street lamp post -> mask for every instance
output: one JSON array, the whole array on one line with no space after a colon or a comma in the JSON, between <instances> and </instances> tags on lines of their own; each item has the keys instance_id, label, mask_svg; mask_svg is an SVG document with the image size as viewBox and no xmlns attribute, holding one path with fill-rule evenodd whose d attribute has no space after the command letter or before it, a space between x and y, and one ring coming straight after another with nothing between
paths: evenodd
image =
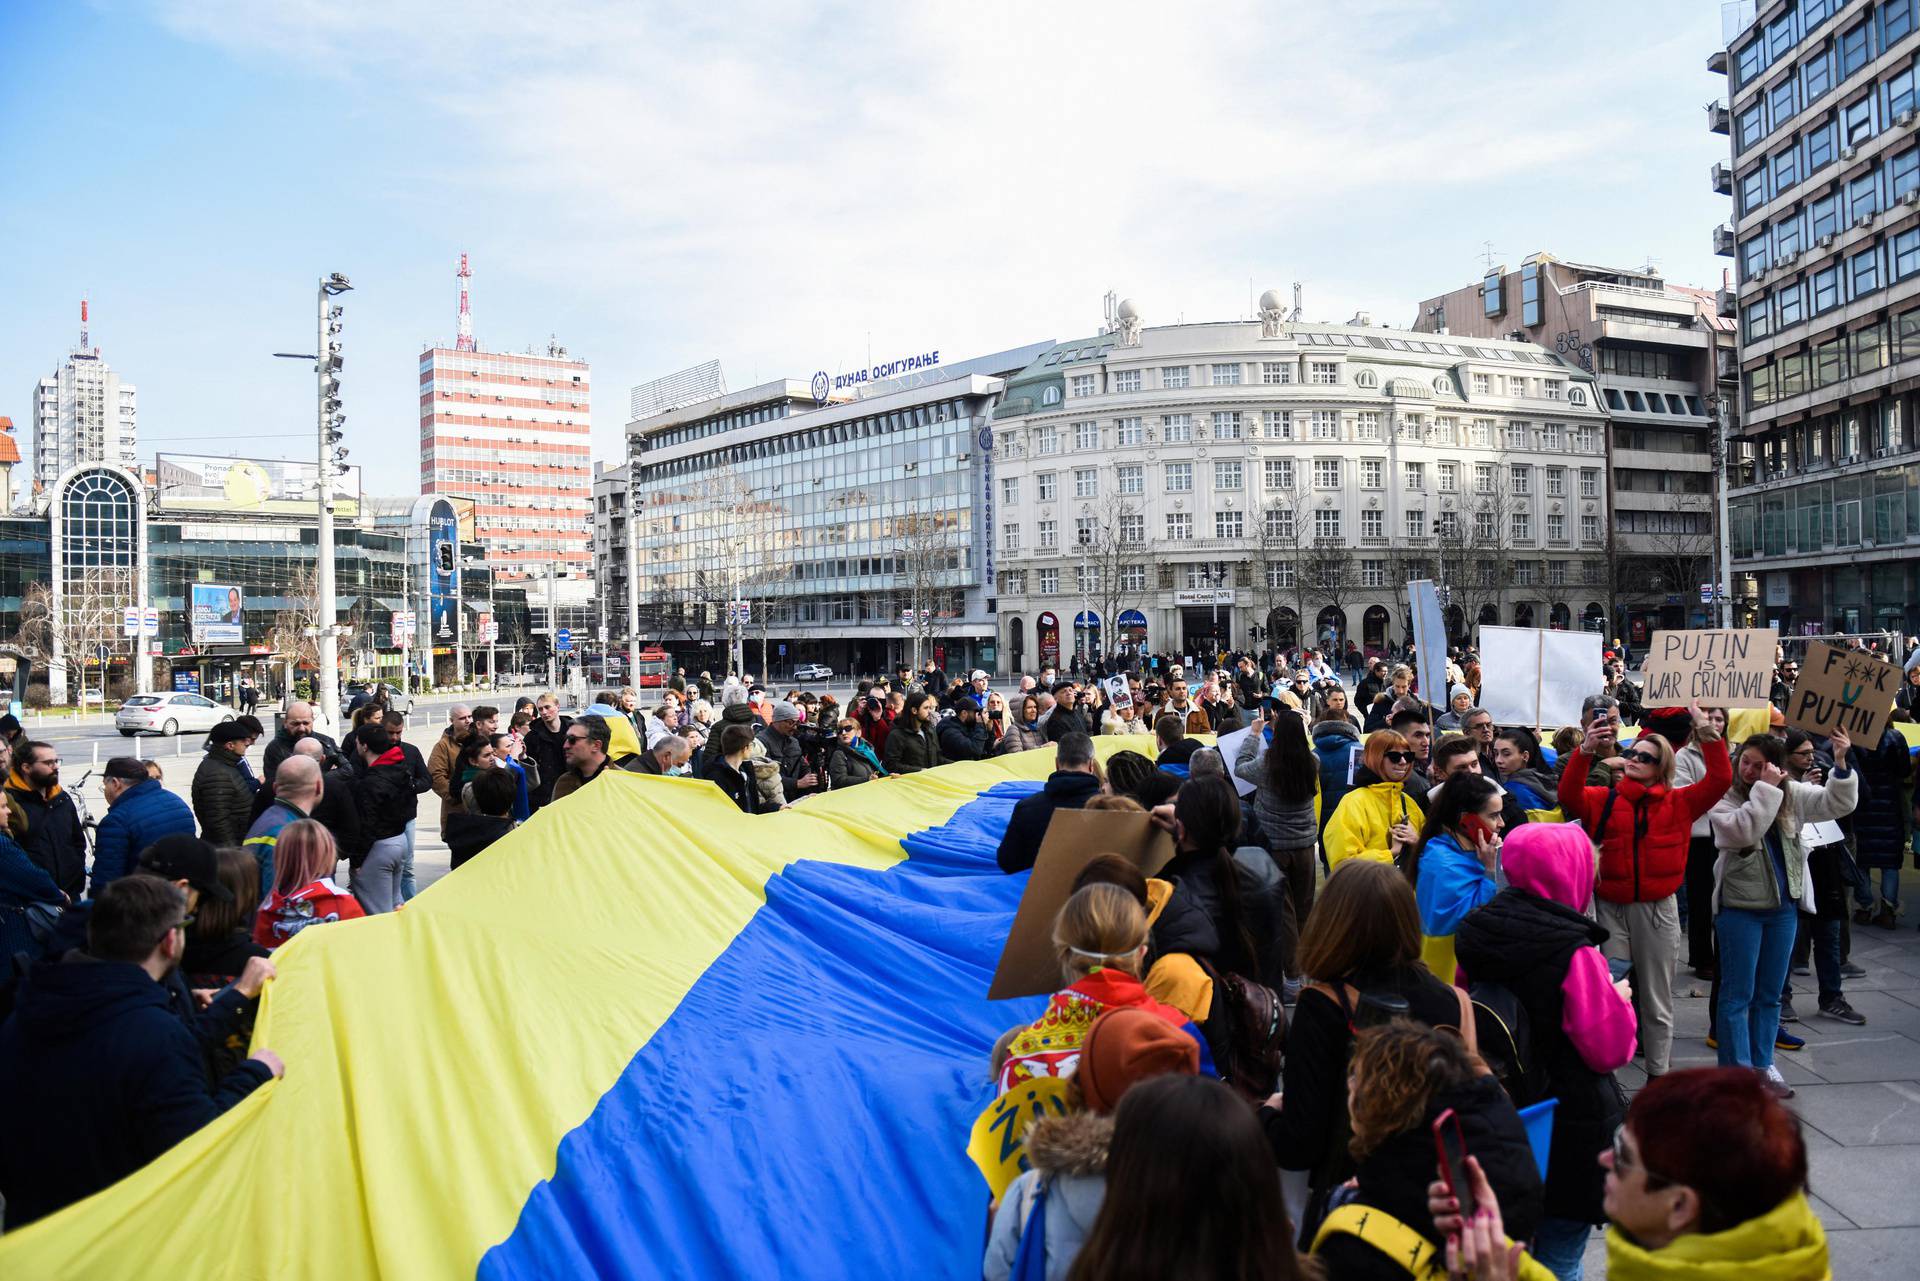
<instances>
[{"instance_id":1,"label":"street lamp post","mask_svg":"<svg viewBox=\"0 0 1920 1281\"><path fill-rule=\"evenodd\" d=\"M1090 608L1088 573L1088 556L1090 540L1088 531L1080 528L1077 539L1080 557L1079 566L1079 578L1081 590L1081 605L1080 618L1076 620L1076 658L1089 671L1094 667L1094 657L1092 653L1093 619Z\"/></svg>"}]
</instances>

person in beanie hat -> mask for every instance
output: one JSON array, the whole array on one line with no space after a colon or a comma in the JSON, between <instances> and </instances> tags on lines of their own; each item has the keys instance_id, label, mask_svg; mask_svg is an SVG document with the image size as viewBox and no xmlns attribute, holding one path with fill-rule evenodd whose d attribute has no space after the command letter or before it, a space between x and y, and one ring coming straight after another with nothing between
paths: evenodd
<instances>
[{"instance_id":1,"label":"person in beanie hat","mask_svg":"<svg viewBox=\"0 0 1920 1281\"><path fill-rule=\"evenodd\" d=\"M208 841L189 834L176 833L164 836L150 844L137 857L137 870L169 881L185 883L185 888L191 891L189 908L197 908L200 895L224 903L235 902L235 894L220 880L217 848Z\"/></svg>"},{"instance_id":2,"label":"person in beanie hat","mask_svg":"<svg viewBox=\"0 0 1920 1281\"><path fill-rule=\"evenodd\" d=\"M1036 1121L1027 1137L1026 1154L1031 1167L1010 1185L995 1214L983 1266L985 1281L1003 1281L1011 1276L1024 1232L1038 1205L1044 1204L1043 1224L1047 1278L1066 1277L1101 1208L1106 1190L1105 1165L1113 1128L1112 1113L1127 1090L1139 1082L1170 1074L1197 1075L1200 1069L1198 1043L1189 1035L1144 1009L1120 1007L1107 1010L1088 1028L1074 1081L1086 1110Z\"/></svg>"},{"instance_id":3,"label":"person in beanie hat","mask_svg":"<svg viewBox=\"0 0 1920 1281\"><path fill-rule=\"evenodd\" d=\"M1663 738L1676 753L1686 746L1691 739L1693 727L1691 714L1687 709L1678 707L1662 707L1647 710L1640 721L1642 733L1654 733Z\"/></svg>"},{"instance_id":4,"label":"person in beanie hat","mask_svg":"<svg viewBox=\"0 0 1920 1281\"><path fill-rule=\"evenodd\" d=\"M994 745L991 732L980 716L980 703L970 694L962 694L953 699L954 715L940 723L937 736L941 755L945 761L981 760L991 753Z\"/></svg>"},{"instance_id":5,"label":"person in beanie hat","mask_svg":"<svg viewBox=\"0 0 1920 1281\"><path fill-rule=\"evenodd\" d=\"M785 798L790 802L820 789L820 779L817 769L809 760L797 736L799 728L805 718L799 708L790 702L782 700L773 705L770 723L759 732L758 740L765 749L767 757L778 764Z\"/></svg>"}]
</instances>

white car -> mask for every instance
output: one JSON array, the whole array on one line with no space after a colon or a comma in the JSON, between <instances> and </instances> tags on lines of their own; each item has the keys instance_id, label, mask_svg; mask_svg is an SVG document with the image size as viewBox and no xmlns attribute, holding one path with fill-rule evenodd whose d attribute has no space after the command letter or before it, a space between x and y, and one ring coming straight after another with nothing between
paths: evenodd
<instances>
[{"instance_id":1,"label":"white car","mask_svg":"<svg viewBox=\"0 0 1920 1281\"><path fill-rule=\"evenodd\" d=\"M834 674L830 667L819 664L807 664L796 668L792 678L797 682L801 682L813 680L830 680Z\"/></svg>"},{"instance_id":2,"label":"white car","mask_svg":"<svg viewBox=\"0 0 1920 1281\"><path fill-rule=\"evenodd\" d=\"M231 709L197 694L182 692L133 695L125 700L116 715L115 726L123 736L131 737L139 733L154 732L169 736L190 730L210 730L214 725L234 719L235 713Z\"/></svg>"}]
</instances>

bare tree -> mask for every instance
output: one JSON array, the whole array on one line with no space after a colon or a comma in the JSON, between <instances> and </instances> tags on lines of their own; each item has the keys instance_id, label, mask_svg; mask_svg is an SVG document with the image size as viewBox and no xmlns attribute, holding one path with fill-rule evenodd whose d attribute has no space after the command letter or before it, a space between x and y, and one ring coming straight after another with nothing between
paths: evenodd
<instances>
[{"instance_id":1,"label":"bare tree","mask_svg":"<svg viewBox=\"0 0 1920 1281\"><path fill-rule=\"evenodd\" d=\"M1300 562L1300 576L1304 578L1307 601L1311 604L1344 612L1358 583L1357 565L1353 550L1342 537L1315 536ZM1335 649L1345 639L1346 629L1335 639ZM1317 644L1320 639L1316 620L1312 637Z\"/></svg>"},{"instance_id":2,"label":"bare tree","mask_svg":"<svg viewBox=\"0 0 1920 1281\"><path fill-rule=\"evenodd\" d=\"M953 590L957 582L961 556L957 512L937 511L894 518L890 523L896 568L896 594L901 603L901 617L911 640L913 669L918 673L934 639L954 613Z\"/></svg>"},{"instance_id":3,"label":"bare tree","mask_svg":"<svg viewBox=\"0 0 1920 1281\"><path fill-rule=\"evenodd\" d=\"M1271 619L1282 606L1292 608L1296 621L1296 643L1303 642L1309 590L1303 572L1303 552L1308 544L1305 532L1311 517L1308 505L1311 493L1303 471L1297 466L1291 468L1292 485L1268 487L1268 501L1256 514L1258 522L1254 535L1259 554L1253 581L1266 606L1260 625L1271 633Z\"/></svg>"},{"instance_id":4,"label":"bare tree","mask_svg":"<svg viewBox=\"0 0 1920 1281\"><path fill-rule=\"evenodd\" d=\"M1147 552L1144 511L1118 494L1105 499L1090 540L1082 550L1093 580L1087 592L1095 603L1102 626L1102 648L1108 656L1117 650L1118 616L1125 601L1139 595L1146 585Z\"/></svg>"},{"instance_id":5,"label":"bare tree","mask_svg":"<svg viewBox=\"0 0 1920 1281\"><path fill-rule=\"evenodd\" d=\"M50 694L58 696L65 690L70 674L74 680L76 705L84 706L86 699L86 664L90 657L101 667L100 693L104 696L106 677L105 657L120 640L125 608L135 603L133 572L126 568L91 566L68 570L65 589L57 592L41 582L30 583L23 595L20 627L14 639L19 648L48 664ZM129 656L138 660L137 637Z\"/></svg>"},{"instance_id":6,"label":"bare tree","mask_svg":"<svg viewBox=\"0 0 1920 1281\"><path fill-rule=\"evenodd\" d=\"M268 633L267 644L273 654L286 668L285 686L288 691L294 690L296 673L301 666L318 667L320 656L318 643L322 627L327 623L318 590L317 566L309 566L297 572L283 593L289 606L276 612Z\"/></svg>"},{"instance_id":7,"label":"bare tree","mask_svg":"<svg viewBox=\"0 0 1920 1281\"><path fill-rule=\"evenodd\" d=\"M1655 522L1660 526L1639 536L1644 550L1620 558L1627 577L1619 581L1622 595L1638 594L1662 598L1672 593L1690 597L1702 583L1713 579L1714 540L1710 500L1706 495L1685 494L1677 496L1672 511L1656 514L1666 519Z\"/></svg>"}]
</instances>

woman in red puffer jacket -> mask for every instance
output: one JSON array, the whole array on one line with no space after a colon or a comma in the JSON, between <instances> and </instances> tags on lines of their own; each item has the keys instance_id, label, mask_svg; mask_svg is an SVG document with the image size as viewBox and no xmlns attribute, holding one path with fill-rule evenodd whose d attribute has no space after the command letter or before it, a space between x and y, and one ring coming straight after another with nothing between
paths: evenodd
<instances>
[{"instance_id":1,"label":"woman in red puffer jacket","mask_svg":"<svg viewBox=\"0 0 1920 1281\"><path fill-rule=\"evenodd\" d=\"M1674 752L1660 735L1644 734L1624 748L1622 776L1612 787L1587 786L1585 780L1597 749L1614 735L1604 716L1588 727L1582 745L1565 759L1557 791L1568 818L1581 822L1599 845L1599 873L1594 912L1609 934L1602 948L1609 959L1630 959L1635 1000L1640 1014L1640 1040L1649 1077L1668 1071L1672 1034L1672 976L1681 945L1676 893L1684 880L1692 824L1721 798L1731 783L1731 766L1725 742L1705 711L1696 703L1689 708L1706 775L1689 786L1673 789Z\"/></svg>"}]
</instances>

